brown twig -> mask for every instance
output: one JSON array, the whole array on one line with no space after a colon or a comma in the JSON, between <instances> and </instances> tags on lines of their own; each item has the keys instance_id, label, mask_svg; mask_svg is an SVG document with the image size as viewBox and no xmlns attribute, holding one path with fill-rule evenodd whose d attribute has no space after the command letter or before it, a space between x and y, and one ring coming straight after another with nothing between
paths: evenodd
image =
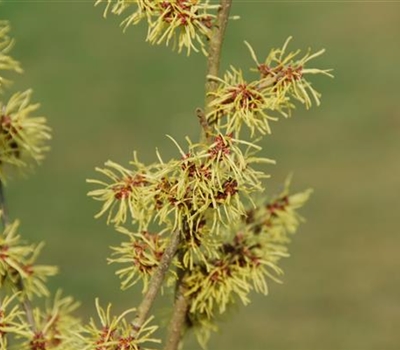
<instances>
[{"instance_id":1,"label":"brown twig","mask_svg":"<svg viewBox=\"0 0 400 350\"><path fill-rule=\"evenodd\" d=\"M184 294L185 290L182 283L179 286L174 306L174 311L170 322L170 326L168 332L167 339L164 350L174 350L178 349L179 344L183 335L185 326L187 313L189 305L189 302L187 298Z\"/></svg>"},{"instance_id":2,"label":"brown twig","mask_svg":"<svg viewBox=\"0 0 400 350\"><path fill-rule=\"evenodd\" d=\"M0 206L1 220L3 228L5 228L8 224L9 223L8 218L6 204L5 199L4 186L2 181L0 179Z\"/></svg>"},{"instance_id":3,"label":"brown twig","mask_svg":"<svg viewBox=\"0 0 400 350\"><path fill-rule=\"evenodd\" d=\"M202 131L202 135L204 135L207 140L209 137L209 125L204 112L203 109L199 108L197 108L196 111L196 116L198 117L200 124L202 128L201 133Z\"/></svg>"},{"instance_id":4,"label":"brown twig","mask_svg":"<svg viewBox=\"0 0 400 350\"><path fill-rule=\"evenodd\" d=\"M211 93L215 91L217 87L217 82L210 77L218 76L219 72L222 46L228 21L232 0L221 0L221 2L216 21L212 31L209 45L205 89L205 108L203 113L205 121L202 125L202 134L201 139L208 142L210 141L210 126L207 120L207 116L210 111L210 107L209 106L213 99L213 97Z\"/></svg>"},{"instance_id":5,"label":"brown twig","mask_svg":"<svg viewBox=\"0 0 400 350\"><path fill-rule=\"evenodd\" d=\"M207 115L210 111L209 103L213 100L211 93L217 89L217 83L210 77L219 75L219 71L222 46L229 17L232 0L221 0L216 22L211 35L209 44L205 91L206 95L205 100L205 107L204 111L200 109L196 109L196 113L199 118L202 129L202 134L201 139L210 143L210 126L207 121ZM165 350L174 350L178 349L179 344L184 333L184 328L189 305L189 301L185 295L185 288L182 282L182 278L185 274L185 270L180 270L178 280L176 286L176 294L173 314L170 322L169 331L167 336ZM181 259L184 252L181 250L180 255Z\"/></svg>"},{"instance_id":6,"label":"brown twig","mask_svg":"<svg viewBox=\"0 0 400 350\"><path fill-rule=\"evenodd\" d=\"M210 77L214 76L218 76L219 72L221 55L221 51L229 16L232 0L221 0L221 5L218 14L215 26L214 26L210 41L208 55L205 93L206 91L205 105L205 109L204 113L206 117L210 110L209 104L213 100L213 96L210 93L216 90L217 86L217 82L216 82Z\"/></svg>"},{"instance_id":7,"label":"brown twig","mask_svg":"<svg viewBox=\"0 0 400 350\"><path fill-rule=\"evenodd\" d=\"M150 310L154 302L164 280L165 275L168 270L177 250L180 240L180 234L179 230L175 230L172 234L169 244L164 252L160 262L150 281L148 289L142 301L137 310L136 316L132 324L132 331L131 335L135 337L147 319Z\"/></svg>"},{"instance_id":8,"label":"brown twig","mask_svg":"<svg viewBox=\"0 0 400 350\"><path fill-rule=\"evenodd\" d=\"M35 331L36 327L34 318L33 313L33 308L30 301L27 296L23 296L21 302L22 305L25 311L26 316L28 324L30 325L32 330ZM22 293L25 289L23 281L21 276L20 275L18 281L16 284L18 291Z\"/></svg>"}]
</instances>

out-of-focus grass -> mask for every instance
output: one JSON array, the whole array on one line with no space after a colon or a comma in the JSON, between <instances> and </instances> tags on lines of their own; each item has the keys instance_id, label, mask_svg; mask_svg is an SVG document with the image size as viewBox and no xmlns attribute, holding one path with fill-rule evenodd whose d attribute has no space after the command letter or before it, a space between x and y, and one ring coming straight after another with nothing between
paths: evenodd
<instances>
[{"instance_id":1,"label":"out-of-focus grass","mask_svg":"<svg viewBox=\"0 0 400 350\"><path fill-rule=\"evenodd\" d=\"M282 263L286 272L283 285L271 284L270 297L255 296L252 305L232 313L232 319L221 325L221 334L212 338L210 349L288 349L297 350L398 349L400 337L395 328L400 322L400 293L398 248L400 244L398 219L400 180L400 116L398 83L400 79L400 3L282 3L234 1L233 12L243 17L229 25L223 60L224 68L231 64L245 69L252 61L242 41L249 40L261 58L272 47L280 46L289 35L293 35L292 48L327 48L326 54L314 62L319 68L334 68L335 80L316 76L314 85L323 93L322 105L309 111L299 107L291 120L283 120L273 126L273 134L263 142L265 155L277 159L278 165L266 169L274 176L266 185L274 193L288 173L294 171L294 189L313 187L316 191L303 213L307 220L290 247L292 257ZM182 141L186 134L195 139L199 133L194 111L203 102L204 57L196 54L189 58L175 54L165 47L152 47L143 42L145 31L144 27L131 28L123 35L115 18L101 19L102 8L93 8L92 2L23 2L8 0L0 8L0 17L11 20L16 43L13 55L23 62L26 74L15 78L14 89L35 88L34 98L42 103L42 111L55 131L51 154L32 177L12 181L7 189L11 216L22 220L21 232L31 241L47 241L42 260L61 266L61 275L50 282L53 288L61 287L83 302L82 314L87 315L94 311L93 300L97 295L105 302L112 301L118 310L139 303L139 290L120 293L113 266L105 264L109 245L117 244L119 237L101 220L94 221L93 216L99 207L85 196L91 187L84 182L86 178L95 177L94 168L108 159L126 162L135 148L146 162L155 160L154 151L157 145L166 158L178 154L164 134L170 134ZM188 349L198 349L196 342L189 342Z\"/></svg>"}]
</instances>

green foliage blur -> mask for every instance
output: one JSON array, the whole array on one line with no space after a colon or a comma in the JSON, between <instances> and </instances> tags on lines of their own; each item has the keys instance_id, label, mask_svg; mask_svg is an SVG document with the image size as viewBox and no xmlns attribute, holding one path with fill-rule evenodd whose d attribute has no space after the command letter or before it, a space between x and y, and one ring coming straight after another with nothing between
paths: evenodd
<instances>
[{"instance_id":1,"label":"green foliage blur","mask_svg":"<svg viewBox=\"0 0 400 350\"><path fill-rule=\"evenodd\" d=\"M303 214L307 219L290 247L291 257L283 262L285 273L283 286L270 283L270 296L255 295L252 304L229 313L229 320L221 325L221 333L212 337L209 349L296 350L399 349L400 337L397 329L400 319L399 245L400 133L399 83L400 79L400 3L378 2L280 2L234 0L232 14L242 16L229 24L223 57L223 69L232 64L245 70L253 63L243 40L247 40L261 58L273 47L280 47L289 35L294 35L289 49L326 48L327 52L312 64L320 68L334 68L335 80L317 76L312 79L314 86L323 93L322 105L307 111L299 107L292 118L272 125L273 134L264 140L264 156L277 159L277 165L265 169L274 176L266 183L269 194L278 193L288 173L293 172L293 191L313 187L315 191ZM32 242L46 240L42 258L44 263L60 266L61 274L51 280L51 289L61 288L82 302L81 312L84 318L95 313L94 298L99 297L102 303L112 302L117 311L138 305L140 292L119 292L119 279L114 274L116 267L107 265L108 246L117 244L120 234L93 217L100 205L85 195L91 188L84 179L94 177L94 168L109 160L128 162L135 148L143 161L154 161L157 146L165 159L178 155L175 147L165 134L170 134L181 143L188 134L194 141L200 133L195 108L203 106L205 59L201 54L179 55L164 46L151 46L144 42L145 27L130 27L124 35L118 25L120 20L112 16L106 20L102 19L103 7L93 7L94 1L31 1L5 0L0 6L0 18L10 20L16 44L11 55L22 63L25 72L22 76L13 75L14 85L10 90L34 89L33 99L42 103L40 111L53 129L52 149L44 163L31 177L9 181L7 190L10 218L21 218L20 233ZM159 305L161 315L167 307L161 299ZM187 344L187 349L198 349L194 341Z\"/></svg>"}]
</instances>

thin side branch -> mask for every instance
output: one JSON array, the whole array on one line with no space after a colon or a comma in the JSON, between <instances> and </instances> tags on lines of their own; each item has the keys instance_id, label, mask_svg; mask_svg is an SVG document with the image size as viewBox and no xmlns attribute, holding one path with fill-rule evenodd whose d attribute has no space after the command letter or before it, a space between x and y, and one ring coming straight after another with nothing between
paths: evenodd
<instances>
[{"instance_id":1,"label":"thin side branch","mask_svg":"<svg viewBox=\"0 0 400 350\"><path fill-rule=\"evenodd\" d=\"M232 0L221 0L221 6L219 10L217 18L210 41L208 55L208 61L206 77L207 77L206 86L205 116L210 112L209 104L212 100L212 96L210 96L210 92L216 91L217 83L208 77L210 76L218 76L219 72L220 63L221 55L221 51L229 16Z\"/></svg>"},{"instance_id":2,"label":"thin side branch","mask_svg":"<svg viewBox=\"0 0 400 350\"><path fill-rule=\"evenodd\" d=\"M3 182L0 179L0 210L1 222L4 229L8 224L9 222L7 212L5 197L4 186Z\"/></svg>"},{"instance_id":3,"label":"thin side branch","mask_svg":"<svg viewBox=\"0 0 400 350\"><path fill-rule=\"evenodd\" d=\"M201 108L197 108L196 110L196 114L199 120L200 124L202 128L202 133L203 133L208 137L209 130L208 132L209 126L204 112Z\"/></svg>"},{"instance_id":4,"label":"thin side branch","mask_svg":"<svg viewBox=\"0 0 400 350\"><path fill-rule=\"evenodd\" d=\"M147 291L142 301L137 310L136 316L132 324L133 331L131 335L135 337L147 319L150 310L154 302L164 280L165 275L168 270L172 260L174 257L178 247L180 240L180 232L181 231L177 230L172 233L171 239L163 255L159 265L153 275L151 280Z\"/></svg>"},{"instance_id":5,"label":"thin side branch","mask_svg":"<svg viewBox=\"0 0 400 350\"><path fill-rule=\"evenodd\" d=\"M33 331L35 331L36 327L34 318L33 313L33 308L30 301L27 296L23 296L21 303L25 311L27 321ZM21 276L20 276L16 286L19 292L23 292L25 289Z\"/></svg>"}]
</instances>

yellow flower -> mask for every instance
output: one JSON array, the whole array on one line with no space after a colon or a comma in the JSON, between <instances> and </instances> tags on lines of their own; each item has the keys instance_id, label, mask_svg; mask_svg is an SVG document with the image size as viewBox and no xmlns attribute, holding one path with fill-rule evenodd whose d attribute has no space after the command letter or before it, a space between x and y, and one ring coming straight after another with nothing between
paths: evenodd
<instances>
[{"instance_id":1,"label":"yellow flower","mask_svg":"<svg viewBox=\"0 0 400 350\"><path fill-rule=\"evenodd\" d=\"M9 25L7 21L0 21L0 92L3 86L10 82L2 77L2 73L1 71L6 70L14 71L19 73L23 72L19 62L15 61L12 57L8 55L13 46L13 40L7 35L10 30Z\"/></svg>"},{"instance_id":2,"label":"yellow flower","mask_svg":"<svg viewBox=\"0 0 400 350\"><path fill-rule=\"evenodd\" d=\"M208 39L210 35L213 20L216 16L207 12L218 8L218 6L209 4L208 1L190 0L176 0L174 1L158 1L157 6L158 14L152 18L149 24L149 29L147 39L152 44L159 44L166 41L167 46L172 39L175 47L177 46L180 53L185 47L189 56L192 49L197 52L197 44L205 54L203 39Z\"/></svg>"},{"instance_id":3,"label":"yellow flower","mask_svg":"<svg viewBox=\"0 0 400 350\"><path fill-rule=\"evenodd\" d=\"M148 23L148 31L146 40L153 44L160 44L164 42L168 45L172 41L175 49L177 46L179 52L186 48L188 56L193 51L199 51L199 47L205 53L205 48L204 40L209 39L213 22L215 16L212 12L218 9L220 5L211 5L208 0L204 1L196 0L140 0L136 1L126 0L97 0L96 5L103 2L107 2L104 15L110 12L116 15L120 15L129 11L134 11L124 19L121 24L125 29L131 25L138 24L142 19L146 19Z\"/></svg>"},{"instance_id":4,"label":"yellow flower","mask_svg":"<svg viewBox=\"0 0 400 350\"><path fill-rule=\"evenodd\" d=\"M21 237L17 233L19 222L15 221L6 227L0 237L0 274L2 277L0 286L6 285L14 289L22 281L24 287L21 292L30 299L33 295L42 296L47 296L49 293L46 284L48 277L55 275L58 271L56 267L52 266L36 264L37 258L44 244L32 245L28 245L21 241Z\"/></svg>"},{"instance_id":5,"label":"yellow flower","mask_svg":"<svg viewBox=\"0 0 400 350\"><path fill-rule=\"evenodd\" d=\"M168 242L163 235L166 231L158 233L151 233L147 231L139 233L133 233L122 227L120 227L116 230L128 236L128 242L124 242L118 247L112 247L113 253L113 258L108 259L108 263L118 263L125 265L115 273L123 280L121 284L121 289L127 289L135 284L141 279L143 283L143 293L147 290L148 284L151 277L158 266Z\"/></svg>"},{"instance_id":6,"label":"yellow flower","mask_svg":"<svg viewBox=\"0 0 400 350\"><path fill-rule=\"evenodd\" d=\"M89 325L85 327L80 336L84 344L81 350L93 350L97 349L108 350L118 349L123 350L149 350L148 343L159 343L160 341L152 337L152 334L156 331L158 327L149 325L153 318L152 316L146 321L138 331L136 337L132 337L133 329L132 323L126 320L126 317L137 310L133 308L127 310L118 316L111 316L111 307L110 303L105 311L100 305L98 299L96 299L96 307L99 319L100 319L100 325L98 326L92 318Z\"/></svg>"},{"instance_id":7,"label":"yellow flower","mask_svg":"<svg viewBox=\"0 0 400 350\"><path fill-rule=\"evenodd\" d=\"M308 74L322 74L332 77L328 70L305 68L309 61L321 55L324 51L323 49L313 54L309 51L301 58L297 59L300 50L286 54L286 49L291 37L285 43L282 49L273 49L267 57L264 63L260 63L250 45L246 43L258 68L251 70L259 73L259 77L254 80L246 81L242 72L231 66L222 79L214 76L209 76L208 79L219 83L217 89L208 93L213 97L208 106L210 110L206 116L209 125L213 126L219 132L239 134L243 124L249 127L252 137L256 131L262 134L271 134L270 122L279 119L272 113L276 112L286 117L290 116L291 112L295 107L292 100L297 100L308 108L312 105L312 99L319 105L321 95L316 91L305 77Z\"/></svg>"},{"instance_id":8,"label":"yellow flower","mask_svg":"<svg viewBox=\"0 0 400 350\"><path fill-rule=\"evenodd\" d=\"M18 346L19 349L57 349L61 350L82 349L83 344L75 334L81 330L80 320L72 316L72 312L80 305L70 297L62 297L61 293L59 290L55 295L53 300L47 299L45 308L35 308L33 311L33 319L35 327L28 327L20 336L24 342Z\"/></svg>"},{"instance_id":9,"label":"yellow flower","mask_svg":"<svg viewBox=\"0 0 400 350\"><path fill-rule=\"evenodd\" d=\"M317 105L319 105L321 94L314 89L311 84L306 78L306 74L322 74L331 77L330 70L323 70L315 68L305 68L309 61L322 55L326 51L323 49L312 54L310 48L303 57L299 58L300 50L287 53L287 47L292 37L289 37L285 42L282 48L272 49L263 63L259 62L255 53L251 46L245 42L249 49L252 57L258 68L251 70L259 72L261 77L260 86L269 87L272 91L278 101L288 97L292 97L303 104L308 108L312 105L311 97L313 97Z\"/></svg>"},{"instance_id":10,"label":"yellow flower","mask_svg":"<svg viewBox=\"0 0 400 350\"><path fill-rule=\"evenodd\" d=\"M0 179L5 180L4 166L8 164L22 168L26 167L31 163L30 160L40 162L44 157L44 153L49 149L45 144L51 137L50 133L51 129L47 126L45 117L36 117L31 115L38 109L39 104L30 104L32 91L28 90L22 93L19 92L13 95L5 105L0 100Z\"/></svg>"},{"instance_id":11,"label":"yellow flower","mask_svg":"<svg viewBox=\"0 0 400 350\"><path fill-rule=\"evenodd\" d=\"M269 121L274 121L278 119L265 112L272 109L275 102L269 89L262 87L259 80L248 82L244 80L242 71L238 70L231 66L231 71L226 72L223 79L216 77L208 77L220 83L218 89L210 94L214 98L209 105L211 110L206 117L209 124L217 123L219 130L223 130L227 133L233 132L238 135L243 123L250 128L252 135L256 129L263 134L271 132Z\"/></svg>"}]
</instances>

